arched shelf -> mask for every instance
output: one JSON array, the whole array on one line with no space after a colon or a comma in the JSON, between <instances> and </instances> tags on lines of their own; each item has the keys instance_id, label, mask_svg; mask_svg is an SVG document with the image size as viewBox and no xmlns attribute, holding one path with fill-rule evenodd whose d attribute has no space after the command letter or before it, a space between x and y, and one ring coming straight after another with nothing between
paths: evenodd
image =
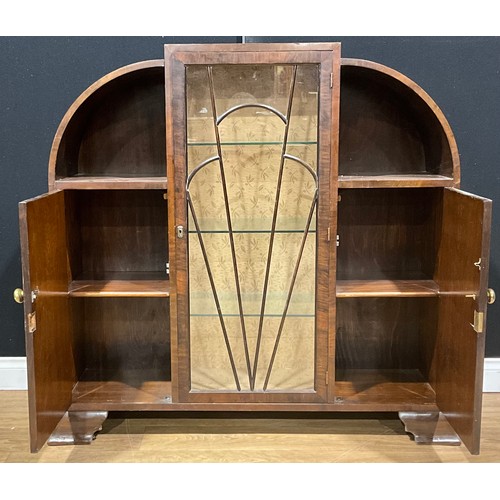
<instances>
[{"instance_id":1,"label":"arched shelf","mask_svg":"<svg viewBox=\"0 0 500 500\"><path fill-rule=\"evenodd\" d=\"M49 163L49 190L60 189L95 189L99 188L114 189L143 188L166 189L166 162L165 99L164 95L165 81L163 60L148 60L125 66L102 77L81 94L70 107L59 125L52 145Z\"/></svg>"},{"instance_id":2,"label":"arched shelf","mask_svg":"<svg viewBox=\"0 0 500 500\"><path fill-rule=\"evenodd\" d=\"M458 151L453 133L443 113L431 97L417 84L399 72L381 64L365 60L343 58L341 62L339 174L339 187L389 187L460 186L460 167Z\"/></svg>"}]
</instances>

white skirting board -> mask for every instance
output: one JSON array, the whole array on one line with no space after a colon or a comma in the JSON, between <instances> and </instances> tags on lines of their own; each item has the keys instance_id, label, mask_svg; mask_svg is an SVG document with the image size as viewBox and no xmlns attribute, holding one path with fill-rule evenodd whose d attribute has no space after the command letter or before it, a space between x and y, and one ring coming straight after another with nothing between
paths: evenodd
<instances>
[{"instance_id":1,"label":"white skirting board","mask_svg":"<svg viewBox=\"0 0 500 500\"><path fill-rule=\"evenodd\" d=\"M27 368L26 357L0 357L0 390L27 390Z\"/></svg>"},{"instance_id":2,"label":"white skirting board","mask_svg":"<svg viewBox=\"0 0 500 500\"><path fill-rule=\"evenodd\" d=\"M484 375L483 392L500 392L500 358L486 358L484 366Z\"/></svg>"},{"instance_id":3,"label":"white skirting board","mask_svg":"<svg viewBox=\"0 0 500 500\"><path fill-rule=\"evenodd\" d=\"M0 357L0 390L27 390L27 370L25 357ZM500 392L500 358L486 358L484 368L484 377L483 392Z\"/></svg>"}]
</instances>

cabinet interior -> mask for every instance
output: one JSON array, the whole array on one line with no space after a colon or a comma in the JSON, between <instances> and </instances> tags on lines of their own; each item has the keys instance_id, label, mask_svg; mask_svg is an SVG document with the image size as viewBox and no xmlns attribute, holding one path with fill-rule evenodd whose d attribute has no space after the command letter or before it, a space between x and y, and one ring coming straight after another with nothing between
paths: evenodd
<instances>
[{"instance_id":1,"label":"cabinet interior","mask_svg":"<svg viewBox=\"0 0 500 500\"><path fill-rule=\"evenodd\" d=\"M73 392L73 402L77 404L103 403L108 404L164 403L171 390L169 316L169 284L166 266L168 259L167 228L167 209L162 190L70 190L65 193L65 208L68 243L68 258L71 280L68 287L73 325L75 364L78 380Z\"/></svg>"},{"instance_id":2,"label":"cabinet interior","mask_svg":"<svg viewBox=\"0 0 500 500\"><path fill-rule=\"evenodd\" d=\"M167 280L166 267L168 260L167 207L161 190L98 190L78 191L68 191L66 201L67 205L68 229L71 234L69 240L69 259L73 280L106 280L113 279L146 280Z\"/></svg>"},{"instance_id":3,"label":"cabinet interior","mask_svg":"<svg viewBox=\"0 0 500 500\"><path fill-rule=\"evenodd\" d=\"M339 165L339 176L360 176L415 175L452 177L453 171L452 153L444 131L436 116L415 92L398 80L378 71L358 66L343 65L341 71Z\"/></svg>"},{"instance_id":4,"label":"cabinet interior","mask_svg":"<svg viewBox=\"0 0 500 500\"><path fill-rule=\"evenodd\" d=\"M341 189L338 211L337 288L336 350L335 360L337 397L352 402L395 403L409 399L422 403L434 401L435 396L430 384L428 365L427 361L436 337L439 284L437 277L437 265L441 238L442 204L443 190L438 188L399 189Z\"/></svg>"},{"instance_id":5,"label":"cabinet interior","mask_svg":"<svg viewBox=\"0 0 500 500\"><path fill-rule=\"evenodd\" d=\"M105 84L84 101L72 117L65 130L59 147L56 165L56 179L68 178L121 177L143 178L154 177L164 178L166 170L165 151L166 146L165 103L165 84L163 67L151 67L128 73Z\"/></svg>"}]
</instances>

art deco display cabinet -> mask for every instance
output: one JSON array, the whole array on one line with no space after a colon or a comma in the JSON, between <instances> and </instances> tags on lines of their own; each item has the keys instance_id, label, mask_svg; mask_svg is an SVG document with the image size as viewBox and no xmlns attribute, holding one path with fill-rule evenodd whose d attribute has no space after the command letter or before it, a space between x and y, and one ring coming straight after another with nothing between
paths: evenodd
<instances>
[{"instance_id":1,"label":"art deco display cabinet","mask_svg":"<svg viewBox=\"0 0 500 500\"><path fill-rule=\"evenodd\" d=\"M487 288L491 201L460 191L459 156L452 132L440 109L419 86L395 70L373 62L340 58L340 44L166 45L164 60L144 61L115 70L88 88L69 109L57 131L49 160L49 193L20 204L23 279L26 326L31 444L33 452L45 444L89 443L109 411L212 411L397 412L417 441L464 443L472 453L479 453L479 442L486 305L495 298Z\"/></svg>"}]
</instances>

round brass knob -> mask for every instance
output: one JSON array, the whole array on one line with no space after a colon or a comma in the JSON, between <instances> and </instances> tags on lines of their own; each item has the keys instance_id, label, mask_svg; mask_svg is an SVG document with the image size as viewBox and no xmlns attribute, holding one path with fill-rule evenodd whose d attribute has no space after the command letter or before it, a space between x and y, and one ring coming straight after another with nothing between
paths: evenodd
<instances>
[{"instance_id":1,"label":"round brass knob","mask_svg":"<svg viewBox=\"0 0 500 500\"><path fill-rule=\"evenodd\" d=\"M24 302L24 293L22 289L18 288L14 290L13 295L15 301L20 304Z\"/></svg>"},{"instance_id":2,"label":"round brass knob","mask_svg":"<svg viewBox=\"0 0 500 500\"><path fill-rule=\"evenodd\" d=\"M487 291L487 300L488 304L492 304L494 303L496 299L496 295L495 291L491 288L488 288Z\"/></svg>"}]
</instances>

